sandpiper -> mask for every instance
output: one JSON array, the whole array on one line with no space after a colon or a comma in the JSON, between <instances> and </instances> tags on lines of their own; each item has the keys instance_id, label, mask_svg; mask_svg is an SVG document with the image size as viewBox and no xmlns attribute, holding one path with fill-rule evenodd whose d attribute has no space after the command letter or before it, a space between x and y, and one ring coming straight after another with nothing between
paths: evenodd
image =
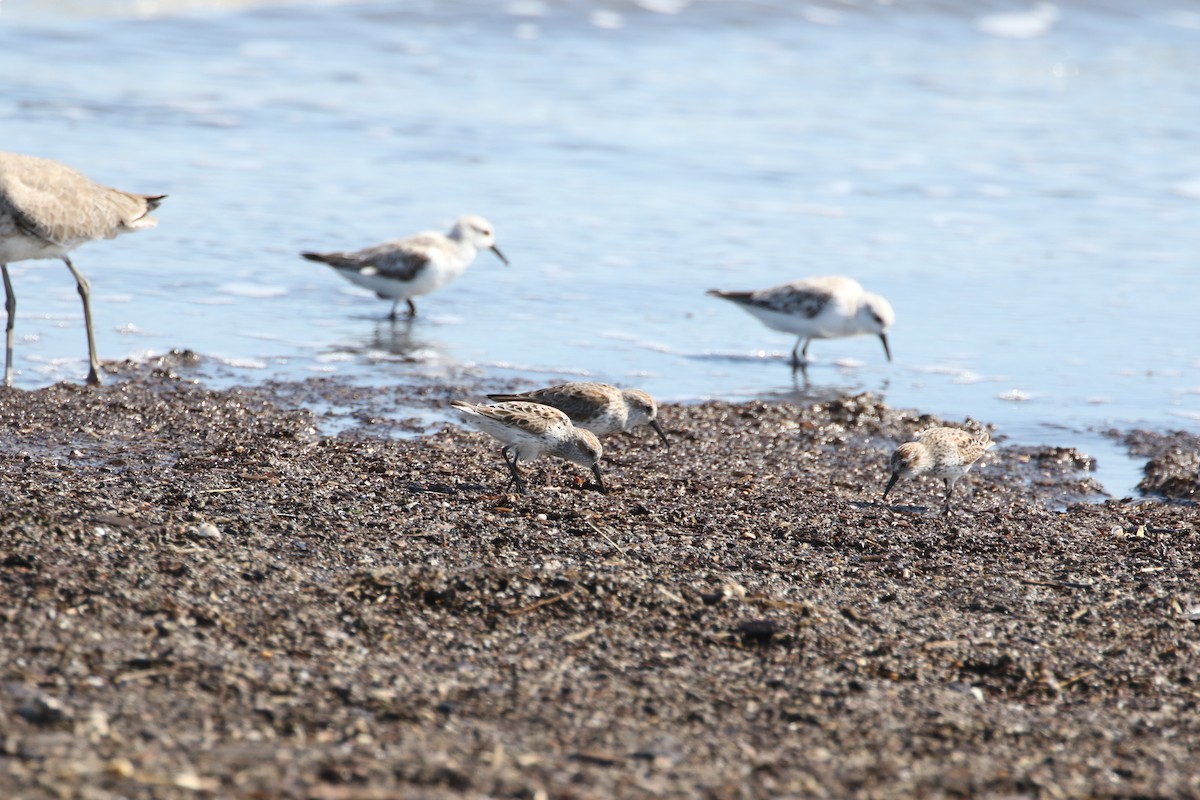
<instances>
[{"instance_id":1,"label":"sandpiper","mask_svg":"<svg viewBox=\"0 0 1200 800\"><path fill-rule=\"evenodd\" d=\"M772 329L797 335L798 339L792 351L792 366L799 367L807 362L807 349L812 339L846 337L866 334L878 336L882 342L887 360L892 361L886 331L894 323L895 315L890 303L880 295L866 292L856 280L841 276L825 276L804 279L754 291L734 292L711 290L706 294L731 301Z\"/></svg>"},{"instance_id":2,"label":"sandpiper","mask_svg":"<svg viewBox=\"0 0 1200 800\"><path fill-rule=\"evenodd\" d=\"M132 194L95 183L80 173L55 161L19 154L0 152L0 268L5 290L7 319L4 384L11 387L13 371L12 362L16 301L7 265L22 260L60 258L75 278L82 302L89 354L88 384L97 385L101 382L90 305L90 284L72 263L66 253L85 243L155 226L158 220L148 216L166 196Z\"/></svg>"},{"instance_id":3,"label":"sandpiper","mask_svg":"<svg viewBox=\"0 0 1200 800\"><path fill-rule=\"evenodd\" d=\"M355 284L374 291L379 298L394 300L389 319L396 320L399 303L405 300L410 318L416 316L416 307L411 298L435 291L457 279L475 259L478 250L489 249L507 265L509 261L495 244L494 227L480 216L467 215L459 218L449 233L427 232L351 252L301 253L304 258L331 266L343 277Z\"/></svg>"},{"instance_id":4,"label":"sandpiper","mask_svg":"<svg viewBox=\"0 0 1200 800\"><path fill-rule=\"evenodd\" d=\"M518 461L535 459L544 453L591 469L600 492L605 491L599 464L602 453L602 446L594 434L587 430L575 427L567 415L553 407L529 402L506 402L493 405L477 405L461 401L453 401L449 404L463 414L466 422L504 443L501 454L511 473L510 486L515 485L519 494L527 493L517 467Z\"/></svg>"},{"instance_id":5,"label":"sandpiper","mask_svg":"<svg viewBox=\"0 0 1200 800\"><path fill-rule=\"evenodd\" d=\"M953 487L968 472L973 464L994 444L986 431L976 434L956 428L934 427L918 433L917 440L900 445L891 456L890 463L892 473L883 494L884 499L900 478L926 474L946 481L946 495L943 514L949 514Z\"/></svg>"},{"instance_id":6,"label":"sandpiper","mask_svg":"<svg viewBox=\"0 0 1200 800\"><path fill-rule=\"evenodd\" d=\"M623 390L613 385L596 382L569 382L518 394L488 394L490 400L509 402L532 402L556 408L566 414L577 427L584 428L599 436L617 432L626 432L642 424L649 424L669 448L669 442L657 419L658 407L654 398L644 391L633 389Z\"/></svg>"}]
</instances>

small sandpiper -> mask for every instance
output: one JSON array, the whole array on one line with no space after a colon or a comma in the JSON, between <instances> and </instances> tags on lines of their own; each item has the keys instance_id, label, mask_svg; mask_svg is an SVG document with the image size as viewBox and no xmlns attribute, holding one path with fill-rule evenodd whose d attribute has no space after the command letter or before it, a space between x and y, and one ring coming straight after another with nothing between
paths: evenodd
<instances>
[{"instance_id":1,"label":"small sandpiper","mask_svg":"<svg viewBox=\"0 0 1200 800\"><path fill-rule=\"evenodd\" d=\"M453 401L449 404L463 414L466 422L504 443L501 454L511 473L510 487L514 485L519 493L526 494L526 489L517 467L518 462L532 460L545 453L590 469L595 477L597 486L601 492L605 491L599 464L602 453L602 446L594 434L587 430L575 427L568 416L555 408L531 402L505 402L492 405L477 405L461 401Z\"/></svg>"},{"instance_id":2,"label":"small sandpiper","mask_svg":"<svg viewBox=\"0 0 1200 800\"><path fill-rule=\"evenodd\" d=\"M955 485L984 453L995 444L986 431L976 434L956 428L934 427L918 433L917 440L900 445L891 456L890 463L892 473L883 494L884 499L900 478L922 475L945 479L946 495L943 515L949 514L951 506L951 496Z\"/></svg>"},{"instance_id":3,"label":"small sandpiper","mask_svg":"<svg viewBox=\"0 0 1200 800\"><path fill-rule=\"evenodd\" d=\"M427 232L351 252L301 253L304 258L331 266L343 277L355 284L374 291L380 299L394 300L389 319L396 320L399 302L406 301L410 318L417 314L412 298L440 289L458 278L474 260L479 249L490 249L506 265L510 263L495 244L494 227L480 216L467 215L459 218L449 233Z\"/></svg>"},{"instance_id":4,"label":"small sandpiper","mask_svg":"<svg viewBox=\"0 0 1200 800\"><path fill-rule=\"evenodd\" d=\"M488 394L490 400L509 402L532 402L555 408L567 415L576 426L586 429L599 436L620 432L626 432L642 424L648 424L669 448L669 442L657 419L658 406L654 398L644 391L636 389L623 390L615 386L597 382L569 382L545 388L517 394Z\"/></svg>"},{"instance_id":5,"label":"small sandpiper","mask_svg":"<svg viewBox=\"0 0 1200 800\"><path fill-rule=\"evenodd\" d=\"M797 335L798 339L792 351L792 366L798 369L807 363L807 350L812 339L839 338L860 335L877 335L882 342L888 361L892 359L886 331L895 322L895 313L889 302L880 295L866 292L856 280L840 275L809 278L755 291L732 292L711 290L706 294L731 301L772 329Z\"/></svg>"},{"instance_id":6,"label":"small sandpiper","mask_svg":"<svg viewBox=\"0 0 1200 800\"><path fill-rule=\"evenodd\" d=\"M51 160L0 151L0 266L5 290L7 315L4 384L11 387L13 371L12 361L16 300L7 266L11 262L34 259L60 258L75 278L82 302L89 357L88 384L97 385L101 382L90 304L90 284L72 263L66 253L85 243L155 226L158 221L149 215L166 196L133 194L95 183L77 171Z\"/></svg>"}]
</instances>

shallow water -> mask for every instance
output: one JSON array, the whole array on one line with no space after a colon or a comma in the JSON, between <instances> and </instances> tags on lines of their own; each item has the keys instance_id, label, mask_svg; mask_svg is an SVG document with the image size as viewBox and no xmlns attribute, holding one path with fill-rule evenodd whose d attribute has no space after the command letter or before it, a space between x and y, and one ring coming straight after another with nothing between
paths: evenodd
<instances>
[{"instance_id":1,"label":"shallow water","mask_svg":"<svg viewBox=\"0 0 1200 800\"><path fill-rule=\"evenodd\" d=\"M1096 433L1110 427L1200 427L1200 265L1200 16L1181 3L1025 5L972 3L969 14L934 3L567 2L447 3L60 2L0 0L0 147L58 159L122 189L169 193L159 229L78 250L74 261L92 280L101 356L114 359L186 346L223 363L228 381L334 374L372 383L462 371L539 383L582 375L645 388L664 400L871 390L897 405L995 422L1015 442L1074 444L1099 457L1102 481L1120 495L1137 480L1121 451ZM296 255L302 249L348 249L448 224L464 211L489 216L512 268L485 253L457 284L417 301L422 315L410 328L381 322L389 306ZM707 288L748 289L830 272L852 275L896 306L892 365L874 338L813 343L807 385L786 366L793 339L704 294ZM26 388L85 375L84 339L75 286L57 262L12 264L19 301L17 382Z\"/></svg>"}]
</instances>

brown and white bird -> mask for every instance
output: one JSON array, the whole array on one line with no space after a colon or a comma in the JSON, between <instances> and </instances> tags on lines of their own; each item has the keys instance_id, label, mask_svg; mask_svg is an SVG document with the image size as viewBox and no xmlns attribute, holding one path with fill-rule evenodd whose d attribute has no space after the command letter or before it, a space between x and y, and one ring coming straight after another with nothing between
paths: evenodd
<instances>
[{"instance_id":1,"label":"brown and white bird","mask_svg":"<svg viewBox=\"0 0 1200 800\"><path fill-rule=\"evenodd\" d=\"M605 491L599 463L603 451L599 440L590 431L574 426L566 414L552 407L530 402L506 402L493 405L479 405L453 400L450 405L463 414L467 423L503 442L502 456L511 473L510 486L515 485L520 494L526 493L525 486L517 467L518 462L532 460L546 454L577 464L591 470L600 491Z\"/></svg>"},{"instance_id":2,"label":"brown and white bird","mask_svg":"<svg viewBox=\"0 0 1200 800\"><path fill-rule=\"evenodd\" d=\"M0 152L0 266L5 290L7 319L4 384L11 387L13 368L12 361L16 300L7 265L16 261L57 258L65 263L75 279L82 302L89 354L88 383L94 385L101 383L90 305L90 284L72 263L67 253L85 243L155 226L158 220L148 216L166 196L133 194L98 184L78 172L55 161L19 154Z\"/></svg>"},{"instance_id":3,"label":"brown and white bird","mask_svg":"<svg viewBox=\"0 0 1200 800\"><path fill-rule=\"evenodd\" d=\"M609 384L594 382L569 382L518 394L488 394L488 399L505 402L532 402L556 408L566 414L577 427L584 428L599 436L628 431L642 424L650 425L668 448L670 443L657 419L658 405L652 396L642 390L634 389L623 390Z\"/></svg>"},{"instance_id":4,"label":"brown and white bird","mask_svg":"<svg viewBox=\"0 0 1200 800\"><path fill-rule=\"evenodd\" d=\"M948 514L951 506L951 496L955 485L984 453L995 444L986 431L976 434L956 428L934 427L919 433L915 441L902 444L893 453L890 460L892 473L883 494L884 499L899 479L922 475L945 479L946 497L942 514Z\"/></svg>"},{"instance_id":5,"label":"brown and white bird","mask_svg":"<svg viewBox=\"0 0 1200 800\"><path fill-rule=\"evenodd\" d=\"M346 280L375 292L379 299L394 299L389 319L396 320L399 302L406 301L410 318L416 316L416 308L412 298L440 289L460 277L474 260L479 249L490 249L507 266L508 260L496 246L494 228L488 221L479 216L467 215L459 218L448 234L426 232L351 252L301 253L304 258L331 266Z\"/></svg>"},{"instance_id":6,"label":"brown and white bird","mask_svg":"<svg viewBox=\"0 0 1200 800\"><path fill-rule=\"evenodd\" d=\"M887 360L892 361L886 332L895 320L895 313L889 302L880 295L868 292L855 280L841 276L824 276L804 279L759 290L734 292L715 290L707 291L708 295L728 300L752 315L769 328L799 336L791 354L793 367L799 367L807 362L807 350L812 339L839 338L860 335L877 335L882 342Z\"/></svg>"}]
</instances>

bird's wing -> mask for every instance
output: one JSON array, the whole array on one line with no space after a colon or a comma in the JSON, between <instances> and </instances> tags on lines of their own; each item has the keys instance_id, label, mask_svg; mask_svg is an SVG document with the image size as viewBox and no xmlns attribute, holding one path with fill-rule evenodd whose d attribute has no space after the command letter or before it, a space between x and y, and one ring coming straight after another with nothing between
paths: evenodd
<instances>
[{"instance_id":1,"label":"bird's wing","mask_svg":"<svg viewBox=\"0 0 1200 800\"><path fill-rule=\"evenodd\" d=\"M569 418L561 411L553 407L538 403L528 402L509 402L483 407L488 415L494 418L519 427L527 427L527 423L544 424L556 424L561 423L570 424Z\"/></svg>"},{"instance_id":2,"label":"bird's wing","mask_svg":"<svg viewBox=\"0 0 1200 800\"><path fill-rule=\"evenodd\" d=\"M110 238L126 230L151 226L156 222L145 215L163 198L130 194L95 183L77 171L52 161L18 156L8 156L0 160L0 213L8 213L22 232L31 237L66 246L94 239Z\"/></svg>"},{"instance_id":3,"label":"bird's wing","mask_svg":"<svg viewBox=\"0 0 1200 800\"><path fill-rule=\"evenodd\" d=\"M589 403L583 395L581 388L578 384L567 383L516 394L489 394L489 399L504 402L536 403L558 409L572 419L576 419L585 415L593 409L594 403Z\"/></svg>"},{"instance_id":4,"label":"bird's wing","mask_svg":"<svg viewBox=\"0 0 1200 800\"><path fill-rule=\"evenodd\" d=\"M397 280L410 281L429 265L432 259L432 254L445 239L437 234L419 234L407 238L383 244L362 252L369 253L373 265L378 269L381 276Z\"/></svg>"},{"instance_id":5,"label":"bird's wing","mask_svg":"<svg viewBox=\"0 0 1200 800\"><path fill-rule=\"evenodd\" d=\"M752 293L747 304L784 314L811 319L820 314L834 297L835 292L832 288L809 282L801 281Z\"/></svg>"},{"instance_id":6,"label":"bird's wing","mask_svg":"<svg viewBox=\"0 0 1200 800\"><path fill-rule=\"evenodd\" d=\"M352 252L302 253L303 258L327 264L337 269L343 269L403 281L411 281L430 264L429 250L432 243L419 236L382 244Z\"/></svg>"},{"instance_id":7,"label":"bird's wing","mask_svg":"<svg viewBox=\"0 0 1200 800\"><path fill-rule=\"evenodd\" d=\"M520 401L504 402L493 405L475 405L455 401L450 405L467 413L472 413L489 418L510 427L537 433L549 426L562 424L571 425L569 418L562 412L555 408L537 403Z\"/></svg>"},{"instance_id":8,"label":"bird's wing","mask_svg":"<svg viewBox=\"0 0 1200 800\"><path fill-rule=\"evenodd\" d=\"M955 447L962 448L980 444L978 436L962 429L945 427L935 427L919 432L915 441L926 443L928 434L934 431L938 431L938 436L949 440Z\"/></svg>"},{"instance_id":9,"label":"bird's wing","mask_svg":"<svg viewBox=\"0 0 1200 800\"><path fill-rule=\"evenodd\" d=\"M729 300L744 307L758 308L786 315L799 316L810 319L820 314L830 302L838 291L844 288L837 281L850 279L824 278L802 280L754 291L730 292L711 290L707 294Z\"/></svg>"}]
</instances>

